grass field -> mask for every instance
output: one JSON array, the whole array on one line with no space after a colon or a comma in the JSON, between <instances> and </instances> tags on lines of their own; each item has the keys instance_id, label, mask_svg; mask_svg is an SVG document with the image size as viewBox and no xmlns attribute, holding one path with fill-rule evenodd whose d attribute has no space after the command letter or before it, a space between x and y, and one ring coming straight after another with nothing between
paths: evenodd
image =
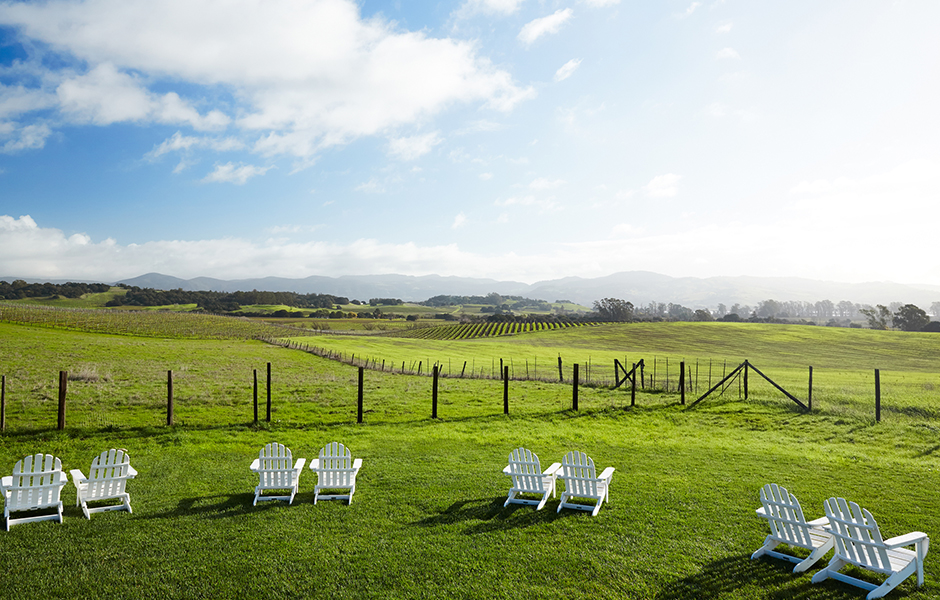
<instances>
[{"instance_id":1,"label":"grass field","mask_svg":"<svg viewBox=\"0 0 940 600\"><path fill-rule=\"evenodd\" d=\"M687 411L673 394L641 393L631 409L628 394L598 386L581 387L579 412L570 411L571 386L541 381L511 381L509 415L503 415L500 381L443 378L438 419L430 419L430 379L370 371L365 374L365 423L356 425L356 369L309 354L253 341L115 336L0 323L0 374L6 375L7 431L0 435L0 469L7 474L20 457L43 450L61 457L65 469L87 468L93 455L108 447L126 447L140 476L129 484L135 513L104 513L86 521L74 505L74 487L65 488L66 522L21 525L0 534L0 560L5 567L0 597L88 597L106 592L114 598L258 598L262 597L367 598L863 598L863 591L830 581L816 585L778 560L748 560L767 534L766 524L754 516L760 486L772 480L788 487L814 518L828 495L841 495L870 508L889 537L914 530L939 533L940 438L929 395L910 399L910 413L892 413L880 424L861 413L823 408L806 415L766 385L755 385L747 403L730 392ZM923 384L930 383L934 337L885 332L736 326L684 330L661 324L631 329L628 341L617 341L624 329L579 328L598 337L556 332L440 346L400 341L381 348L411 356L458 359L469 347L476 356L520 357L543 351L547 368L560 352L572 358L645 355L748 358L767 372L796 372L816 360L820 372L848 373L880 366ZM502 507L509 481L500 472L512 447L529 446L548 465L573 448L587 451L601 467L616 467L609 502L597 516L555 510L557 499L537 513L531 507ZM364 463L354 504L312 503L313 476L305 474L294 506L281 503L250 506L257 480L247 466L263 444L278 440L309 459L329 440L343 441ZM252 424L252 373L258 369L263 406L265 365L272 362L273 423ZM932 598L940 594L940 558L928 554L924 588L909 580L889 597ZM69 382L68 428L54 431L58 370L84 376ZM177 426L165 427L166 370L174 370ZM337 336L332 343L377 343L378 338L348 340ZM847 389L844 402L866 402Z\"/></svg>"}]
</instances>

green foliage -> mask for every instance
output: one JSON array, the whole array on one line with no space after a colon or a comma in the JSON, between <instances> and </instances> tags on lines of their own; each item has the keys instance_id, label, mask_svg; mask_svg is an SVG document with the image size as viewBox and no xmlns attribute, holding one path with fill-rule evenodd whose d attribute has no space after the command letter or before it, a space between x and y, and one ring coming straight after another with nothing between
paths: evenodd
<instances>
[{"instance_id":1,"label":"green foliage","mask_svg":"<svg viewBox=\"0 0 940 600\"><path fill-rule=\"evenodd\" d=\"M22 280L16 280L11 283L4 281L0 281L0 299L12 300L28 298L35 298L46 297L51 298L60 296L71 299L76 299L88 294L101 294L109 291L111 287L107 284L97 283L80 283L70 282L62 284L44 283L35 283L29 284Z\"/></svg>"},{"instance_id":2,"label":"green foliage","mask_svg":"<svg viewBox=\"0 0 940 600\"><path fill-rule=\"evenodd\" d=\"M878 304L875 308L863 308L858 311L867 318L870 329L879 330L886 330L888 327L888 319L892 316L889 310L886 306Z\"/></svg>"},{"instance_id":3,"label":"green foliage","mask_svg":"<svg viewBox=\"0 0 940 600\"><path fill-rule=\"evenodd\" d=\"M904 331L922 331L930 321L930 319L926 312L915 305L911 304L906 304L898 309L893 316L893 326Z\"/></svg>"},{"instance_id":4,"label":"green foliage","mask_svg":"<svg viewBox=\"0 0 940 600\"><path fill-rule=\"evenodd\" d=\"M594 303L594 309L598 314L601 320L605 321L624 322L628 322L633 320L634 308L633 303L615 298L605 298Z\"/></svg>"}]
</instances>

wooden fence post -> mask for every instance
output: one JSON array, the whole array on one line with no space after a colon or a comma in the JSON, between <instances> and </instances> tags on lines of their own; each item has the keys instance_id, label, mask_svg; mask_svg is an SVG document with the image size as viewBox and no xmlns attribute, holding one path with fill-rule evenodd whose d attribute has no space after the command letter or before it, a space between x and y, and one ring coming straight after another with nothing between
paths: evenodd
<instances>
[{"instance_id":1,"label":"wooden fence post","mask_svg":"<svg viewBox=\"0 0 940 600\"><path fill-rule=\"evenodd\" d=\"M680 365L679 386L680 390L680 404L685 406L685 362L681 360Z\"/></svg>"},{"instance_id":2,"label":"wooden fence post","mask_svg":"<svg viewBox=\"0 0 940 600\"><path fill-rule=\"evenodd\" d=\"M269 422L271 421L272 411L272 388L271 364L269 361L267 364L267 394L266 417L266 421Z\"/></svg>"},{"instance_id":3,"label":"wooden fence post","mask_svg":"<svg viewBox=\"0 0 940 600\"><path fill-rule=\"evenodd\" d=\"M573 384L573 391L572 406L573 410L579 411L578 402L579 365L580 364L574 362L573 367L573 376L572 380Z\"/></svg>"},{"instance_id":4,"label":"wooden fence post","mask_svg":"<svg viewBox=\"0 0 940 600\"><path fill-rule=\"evenodd\" d=\"M5 431L5 374L0 379L0 432Z\"/></svg>"},{"instance_id":5,"label":"wooden fence post","mask_svg":"<svg viewBox=\"0 0 940 600\"><path fill-rule=\"evenodd\" d=\"M433 369L432 399L432 419L437 419L438 392L438 370L436 364Z\"/></svg>"},{"instance_id":6,"label":"wooden fence post","mask_svg":"<svg viewBox=\"0 0 940 600\"><path fill-rule=\"evenodd\" d=\"M744 389L744 399L747 400L749 393L748 382L748 378L749 364L747 360L745 360L744 365L743 383Z\"/></svg>"},{"instance_id":7,"label":"wooden fence post","mask_svg":"<svg viewBox=\"0 0 940 600\"><path fill-rule=\"evenodd\" d=\"M257 425L259 420L258 409L258 382L257 369L253 369L253 408L254 424Z\"/></svg>"},{"instance_id":8,"label":"wooden fence post","mask_svg":"<svg viewBox=\"0 0 940 600\"><path fill-rule=\"evenodd\" d=\"M509 414L509 366L504 366L503 388L504 414Z\"/></svg>"},{"instance_id":9,"label":"wooden fence post","mask_svg":"<svg viewBox=\"0 0 940 600\"><path fill-rule=\"evenodd\" d=\"M563 376L562 359L560 355L559 354L558 359L559 383L564 381Z\"/></svg>"},{"instance_id":10,"label":"wooden fence post","mask_svg":"<svg viewBox=\"0 0 940 600\"><path fill-rule=\"evenodd\" d=\"M358 389L357 412L357 423L361 424L363 421L363 393L364 371L364 367L359 367L358 374Z\"/></svg>"},{"instance_id":11,"label":"wooden fence post","mask_svg":"<svg viewBox=\"0 0 940 600\"><path fill-rule=\"evenodd\" d=\"M881 419L881 398L880 375L880 370L875 368L875 398L876 420L879 423Z\"/></svg>"},{"instance_id":12,"label":"wooden fence post","mask_svg":"<svg viewBox=\"0 0 940 600\"><path fill-rule=\"evenodd\" d=\"M636 390L636 383L637 371L636 367L637 367L636 363L633 363L633 367L632 374L633 372L631 391L631 406L635 406Z\"/></svg>"},{"instance_id":13,"label":"wooden fence post","mask_svg":"<svg viewBox=\"0 0 940 600\"><path fill-rule=\"evenodd\" d=\"M808 412L812 410L812 401L813 379L813 367L809 365L809 373L808 396L808 400L807 404L808 408Z\"/></svg>"},{"instance_id":14,"label":"wooden fence post","mask_svg":"<svg viewBox=\"0 0 940 600\"><path fill-rule=\"evenodd\" d=\"M174 408L173 385L172 370L167 370L167 426L174 426Z\"/></svg>"},{"instance_id":15,"label":"wooden fence post","mask_svg":"<svg viewBox=\"0 0 940 600\"><path fill-rule=\"evenodd\" d=\"M59 371L59 378L58 405L58 411L57 430L64 430L66 423L66 407L67 385L68 375L66 371Z\"/></svg>"}]
</instances>

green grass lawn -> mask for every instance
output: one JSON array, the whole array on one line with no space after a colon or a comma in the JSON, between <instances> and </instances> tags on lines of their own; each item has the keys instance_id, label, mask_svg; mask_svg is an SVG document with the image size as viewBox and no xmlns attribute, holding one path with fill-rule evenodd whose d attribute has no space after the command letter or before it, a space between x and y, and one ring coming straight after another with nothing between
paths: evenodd
<instances>
[{"instance_id":1,"label":"green grass lawn","mask_svg":"<svg viewBox=\"0 0 940 600\"><path fill-rule=\"evenodd\" d=\"M92 457L108 447L126 447L140 475L128 485L135 513L104 513L85 520L74 504L74 487L65 488L65 521L20 525L0 534L0 563L4 568L0 597L83 597L107 595L116 598L439 598L863 598L864 591L835 582L809 583L816 569L794 576L792 565L771 559L749 560L768 530L754 514L761 485L776 481L797 495L809 517L821 516L823 499L835 494L856 501L873 512L887 537L918 529L937 536L940 522L936 492L940 484L938 422L929 412L888 417L883 422L833 410L804 414L768 386L756 386L746 403L730 392L687 411L672 394L642 393L631 409L628 394L599 387L582 387L579 412L571 411L571 386L538 381L511 381L509 416L503 415L501 382L442 378L438 420L430 419L430 378L366 371L364 424L356 425L356 369L302 352L253 342L113 336L0 324L0 373L7 376L7 431L0 436L0 472L8 474L19 457L41 451L61 457L65 469L87 469ZM616 467L609 500L597 517L571 511L556 514L557 498L539 512L523 506L502 507L510 480L500 473L511 450L520 445L534 450L546 466L574 448L588 452L600 467ZM344 442L364 463L353 504L311 501L315 476L304 473L296 502L251 505L257 478L247 467L264 443L278 440L309 459L332 440ZM258 370L263 406L265 366L272 362L273 423L251 424L252 372ZM889 597L920 599L940 595L940 557L929 553L923 589L911 578ZM68 429L54 431L57 370L82 371L89 377L69 382ZM915 339L911 348L898 341L896 366L917 366L933 338ZM836 354L860 352L866 344L848 339L829 349L807 349L839 369ZM166 370L174 370L177 426L165 427ZM751 330L744 353L769 362ZM659 353L675 352L667 330ZM874 361L880 360L880 340L872 341ZM905 376L927 376L925 369L905 371Z\"/></svg>"}]
</instances>

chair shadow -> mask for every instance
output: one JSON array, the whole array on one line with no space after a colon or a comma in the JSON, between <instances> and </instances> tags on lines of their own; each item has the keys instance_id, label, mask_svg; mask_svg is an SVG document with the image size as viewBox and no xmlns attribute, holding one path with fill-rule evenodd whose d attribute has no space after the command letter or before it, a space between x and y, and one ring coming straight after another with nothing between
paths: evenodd
<instances>
[{"instance_id":1,"label":"chair shadow","mask_svg":"<svg viewBox=\"0 0 940 600\"><path fill-rule=\"evenodd\" d=\"M184 517L199 517L209 519L228 518L261 510L267 510L278 504L287 504L286 502L276 501L259 502L257 506L251 506L254 499L254 493L241 493L237 494L223 494L191 498L185 498L179 501L176 507L160 512L144 515L138 518L147 519L168 519ZM293 501L297 503L298 497Z\"/></svg>"},{"instance_id":2,"label":"chair shadow","mask_svg":"<svg viewBox=\"0 0 940 600\"><path fill-rule=\"evenodd\" d=\"M483 498L463 500L455 502L439 514L422 519L413 524L422 527L432 527L457 524L463 522L475 522L464 529L464 534L471 535L496 531L502 531L552 522L559 519L577 517L580 512L567 510L557 513L557 502L549 501L543 509L537 512L533 506L514 504L504 507L505 495L492 498Z\"/></svg>"},{"instance_id":3,"label":"chair shadow","mask_svg":"<svg viewBox=\"0 0 940 600\"><path fill-rule=\"evenodd\" d=\"M656 600L697 600L703 598L720 598L731 595L740 588L746 587L764 590L759 597L771 600L859 600L859 589L830 580L817 584L811 583L811 577L819 568L811 568L808 572L797 574L791 572L794 564L766 557L752 561L749 555L737 555L716 560L703 566L699 572L666 585L664 589L655 596Z\"/></svg>"}]
</instances>

